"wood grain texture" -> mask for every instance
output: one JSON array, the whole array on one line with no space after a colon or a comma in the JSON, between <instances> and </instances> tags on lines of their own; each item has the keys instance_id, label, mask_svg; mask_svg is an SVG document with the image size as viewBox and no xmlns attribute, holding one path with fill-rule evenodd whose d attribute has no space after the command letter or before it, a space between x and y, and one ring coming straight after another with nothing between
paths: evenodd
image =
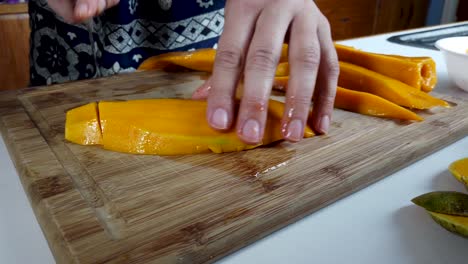
<instances>
[{"instance_id":1,"label":"wood grain texture","mask_svg":"<svg viewBox=\"0 0 468 264\"><path fill-rule=\"evenodd\" d=\"M425 25L427 14L429 7L430 1L426 0L380 0L376 16L374 34L390 32L421 27Z\"/></svg>"},{"instance_id":2,"label":"wood grain texture","mask_svg":"<svg viewBox=\"0 0 468 264\"><path fill-rule=\"evenodd\" d=\"M429 4L429 0L350 0L346 1L336 0L316 0L315 2L322 12L330 22L332 34L334 40L339 40L371 35L381 33L390 32L424 26Z\"/></svg>"},{"instance_id":3,"label":"wood grain texture","mask_svg":"<svg viewBox=\"0 0 468 264\"><path fill-rule=\"evenodd\" d=\"M165 157L132 155L107 151L96 147L71 144L62 139L66 110L93 101L170 97L187 97L202 82L197 74L172 74L157 72L141 72L99 79L34 89L5 92L0 95L0 129L40 224L58 263L200 263L211 262L257 240L262 237L376 181L450 143L468 134L468 102L461 99L448 98L458 105L452 108L420 113L427 119L421 123L404 123L335 110L330 135L305 139L300 145L283 142L267 147L236 153Z\"/></svg>"},{"instance_id":4,"label":"wood grain texture","mask_svg":"<svg viewBox=\"0 0 468 264\"><path fill-rule=\"evenodd\" d=\"M371 35L374 33L375 15L377 11L377 0L353 0L349 1L331 0L316 0L315 2L321 11L327 18L330 24L333 39L338 40Z\"/></svg>"},{"instance_id":5,"label":"wood grain texture","mask_svg":"<svg viewBox=\"0 0 468 264\"><path fill-rule=\"evenodd\" d=\"M27 14L18 14L0 15L0 90L15 89L27 87L29 83L29 36L30 32L29 23L29 15Z\"/></svg>"},{"instance_id":6,"label":"wood grain texture","mask_svg":"<svg viewBox=\"0 0 468 264\"><path fill-rule=\"evenodd\" d=\"M459 1L459 4L457 10L457 21L468 21L468 2L466 1Z\"/></svg>"},{"instance_id":7,"label":"wood grain texture","mask_svg":"<svg viewBox=\"0 0 468 264\"><path fill-rule=\"evenodd\" d=\"M28 3L18 3L16 4L0 4L0 15L9 14L19 14L28 13Z\"/></svg>"}]
</instances>

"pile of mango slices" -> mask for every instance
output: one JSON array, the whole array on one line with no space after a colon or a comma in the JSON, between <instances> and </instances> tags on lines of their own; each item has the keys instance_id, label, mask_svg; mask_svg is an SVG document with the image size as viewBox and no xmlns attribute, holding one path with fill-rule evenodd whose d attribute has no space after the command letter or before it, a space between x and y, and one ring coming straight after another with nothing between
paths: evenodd
<instances>
[{"instance_id":1,"label":"pile of mango slices","mask_svg":"<svg viewBox=\"0 0 468 264\"><path fill-rule=\"evenodd\" d=\"M431 192L412 199L412 202L424 208L429 214L433 220L449 231L466 238L468 238L468 194L458 192L447 191L443 192ZM463 183L468 190L468 157L454 162L449 167L450 171L456 179Z\"/></svg>"}]
</instances>

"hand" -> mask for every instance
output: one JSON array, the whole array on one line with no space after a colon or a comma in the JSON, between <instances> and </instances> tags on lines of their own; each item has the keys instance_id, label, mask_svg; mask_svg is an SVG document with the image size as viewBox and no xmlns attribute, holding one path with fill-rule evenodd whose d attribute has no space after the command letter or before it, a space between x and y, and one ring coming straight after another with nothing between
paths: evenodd
<instances>
[{"instance_id":1,"label":"hand","mask_svg":"<svg viewBox=\"0 0 468 264\"><path fill-rule=\"evenodd\" d=\"M53 9L55 13L62 17L66 22L71 23L79 23L91 18L100 14L105 10L118 4L120 0L48 0L48 5Z\"/></svg>"},{"instance_id":2,"label":"hand","mask_svg":"<svg viewBox=\"0 0 468 264\"><path fill-rule=\"evenodd\" d=\"M286 34L289 29L289 52L290 76L286 98L286 106L282 121L282 132L285 139L294 142L302 140L312 98L314 94L314 107L312 121L315 131L326 134L330 123L339 71L337 56L331 37L330 28L327 20L321 13L313 1L309 0L228 0L225 9L225 22L224 31L218 43L218 49L210 84L203 86L206 92L208 85L212 87L208 95L207 120L214 129L227 130L232 126L234 117L234 96L238 81L243 77L244 83L244 91L237 117L237 133L245 143L256 144L262 141L266 121L268 101L271 91L276 68Z\"/></svg>"}]
</instances>

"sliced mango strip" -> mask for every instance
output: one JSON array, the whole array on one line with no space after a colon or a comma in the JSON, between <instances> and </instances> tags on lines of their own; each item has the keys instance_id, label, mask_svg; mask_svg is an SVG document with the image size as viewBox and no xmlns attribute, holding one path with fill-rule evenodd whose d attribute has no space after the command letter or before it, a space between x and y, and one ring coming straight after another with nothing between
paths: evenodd
<instances>
[{"instance_id":1,"label":"sliced mango strip","mask_svg":"<svg viewBox=\"0 0 468 264\"><path fill-rule=\"evenodd\" d=\"M389 118L392 118L404 120L409 120L422 121L423 118L411 111L378 96L368 93L355 91L339 87L338 86L335 101L335 107L346 110L366 115Z\"/></svg>"},{"instance_id":2,"label":"sliced mango strip","mask_svg":"<svg viewBox=\"0 0 468 264\"><path fill-rule=\"evenodd\" d=\"M184 52L172 52L163 54L156 56L151 57L145 60L138 68L138 70L163 69L170 65L175 65L184 67L191 70L207 72L211 72L212 70L216 54L216 50L207 48L208 49L199 49L194 51Z\"/></svg>"},{"instance_id":3,"label":"sliced mango strip","mask_svg":"<svg viewBox=\"0 0 468 264\"><path fill-rule=\"evenodd\" d=\"M194 51L180 52L172 52L163 54L156 56L151 57L142 62L138 68L138 70L163 69L171 65L175 65L183 67L191 70L207 72L212 72L215 59L216 55L216 49L206 48L208 49L199 49ZM288 45L284 44L282 47L281 55L280 59L280 63L288 61ZM281 72L281 68L279 71Z\"/></svg>"},{"instance_id":4,"label":"sliced mango strip","mask_svg":"<svg viewBox=\"0 0 468 264\"><path fill-rule=\"evenodd\" d=\"M378 96L363 92L355 91L339 87L337 89L334 107L362 114L366 115L389 118L394 118L396 119L422 121L423 120L420 116L413 112ZM286 90L289 77L275 77L274 82L274 89L285 91Z\"/></svg>"},{"instance_id":5,"label":"sliced mango strip","mask_svg":"<svg viewBox=\"0 0 468 264\"><path fill-rule=\"evenodd\" d=\"M93 102L67 111L66 115L65 134L65 138L70 141L78 144L85 145L98 145L102 144L102 137L101 128L99 122L97 107L97 103Z\"/></svg>"},{"instance_id":6,"label":"sliced mango strip","mask_svg":"<svg viewBox=\"0 0 468 264\"><path fill-rule=\"evenodd\" d=\"M101 143L104 149L121 152L139 154L174 155L192 154L210 152L220 153L246 150L277 141L282 139L281 128L281 119L284 109L284 104L270 99L268 113L268 118L262 144L256 145L247 145L238 138L234 129L227 132L220 132L213 129L208 125L205 115L206 107L206 101L175 99L149 99L147 100L136 100L120 102L100 102L98 108L88 108L90 120L99 114L102 134L102 139ZM71 120L78 120L73 116L77 111L70 110L67 116L66 130L71 130L77 125ZM66 139L74 143L85 145L90 141L76 140L77 137L66 137ZM310 137L315 134L307 126L304 130L304 137ZM89 122L81 122L80 127ZM101 131L95 131L99 135Z\"/></svg>"},{"instance_id":7,"label":"sliced mango strip","mask_svg":"<svg viewBox=\"0 0 468 264\"><path fill-rule=\"evenodd\" d=\"M448 103L440 99L434 97L413 87L399 81L378 73L372 71L365 68L344 62L340 62L340 74L338 84L343 87L358 91L366 92L377 95L401 106L418 109L429 109L438 106L449 107Z\"/></svg>"},{"instance_id":8,"label":"sliced mango strip","mask_svg":"<svg viewBox=\"0 0 468 264\"><path fill-rule=\"evenodd\" d=\"M387 55L367 52L343 45L335 44L335 47L340 61L357 65L398 80L408 85L429 93L435 86L437 82L436 65L434 60L429 57L409 57L393 55Z\"/></svg>"}]
</instances>

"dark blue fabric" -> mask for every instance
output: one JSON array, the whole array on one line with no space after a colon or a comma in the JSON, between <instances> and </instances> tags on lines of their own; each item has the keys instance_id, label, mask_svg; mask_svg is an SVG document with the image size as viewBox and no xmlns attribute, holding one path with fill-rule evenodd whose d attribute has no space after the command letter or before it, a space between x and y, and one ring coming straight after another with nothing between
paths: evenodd
<instances>
[{"instance_id":1,"label":"dark blue fabric","mask_svg":"<svg viewBox=\"0 0 468 264\"><path fill-rule=\"evenodd\" d=\"M29 8L31 23L31 50L30 54L31 74L31 85L36 86L111 75L116 73L133 71L148 57L172 51L188 50L215 46L222 31L224 23L224 7L225 1L207 0L121 0L118 5L105 11L102 15L94 18L91 31L93 36L91 41L89 28L85 24L71 25L66 23L53 12L48 6L46 0L29 1ZM172 2L170 8L163 3Z\"/></svg>"}]
</instances>

